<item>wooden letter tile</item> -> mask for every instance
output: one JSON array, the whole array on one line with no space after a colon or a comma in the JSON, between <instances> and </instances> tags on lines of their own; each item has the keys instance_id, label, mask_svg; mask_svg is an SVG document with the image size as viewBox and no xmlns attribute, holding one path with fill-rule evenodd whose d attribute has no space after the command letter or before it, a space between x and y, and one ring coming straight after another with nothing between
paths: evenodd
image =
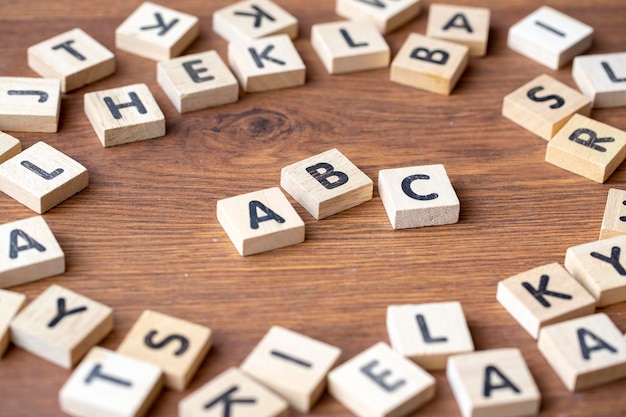
<instances>
[{"instance_id":1,"label":"wooden letter tile","mask_svg":"<svg viewBox=\"0 0 626 417\"><path fill-rule=\"evenodd\" d=\"M77 28L32 46L28 48L28 66L43 77L60 79L61 83L61 92L67 92L97 81L110 75L115 72L115 59L114 54L82 30Z\"/></svg>"},{"instance_id":2,"label":"wooden letter tile","mask_svg":"<svg viewBox=\"0 0 626 417\"><path fill-rule=\"evenodd\" d=\"M521 353L518 349L505 348L482 351L450 357L447 368L447 377L463 417L517 417L537 415L540 407L541 395Z\"/></svg>"},{"instance_id":3,"label":"wooden letter tile","mask_svg":"<svg viewBox=\"0 0 626 417\"><path fill-rule=\"evenodd\" d=\"M317 401L326 387L326 377L328 373L338 360L342 350L338 348L278 326L273 326L245 360L241 366L241 370L254 378L284 398L299 411L304 413L308 412Z\"/></svg>"},{"instance_id":4,"label":"wooden letter tile","mask_svg":"<svg viewBox=\"0 0 626 417\"><path fill-rule=\"evenodd\" d=\"M446 40L463 44L469 47L470 56L480 57L486 55L490 22L490 10L486 8L474 7L467 7L439 4L430 4L429 13L426 35L430 37Z\"/></svg>"},{"instance_id":5,"label":"wooden letter tile","mask_svg":"<svg viewBox=\"0 0 626 417\"><path fill-rule=\"evenodd\" d=\"M142 361L99 347L94 347L76 369L62 388L59 394L59 400L62 411L74 417L139 417L145 415L152 404L156 399L162 388L162 376L161 369L155 365Z\"/></svg>"},{"instance_id":6,"label":"wooden letter tile","mask_svg":"<svg viewBox=\"0 0 626 417\"><path fill-rule=\"evenodd\" d=\"M188 14L149 2L144 2L115 30L115 40L116 48L143 57L158 61L167 60L178 56L197 38L199 33L198 18Z\"/></svg>"},{"instance_id":7,"label":"wooden letter tile","mask_svg":"<svg viewBox=\"0 0 626 417\"><path fill-rule=\"evenodd\" d=\"M593 28L566 15L548 6L543 6L509 28L507 43L509 48L552 69L556 70L566 65L576 56L581 54L592 45Z\"/></svg>"},{"instance_id":8,"label":"wooden letter tile","mask_svg":"<svg viewBox=\"0 0 626 417\"><path fill-rule=\"evenodd\" d=\"M392 226L395 229L413 228L418 227L451 224L458 222L460 210L460 202L451 184L443 165L422 166L380 170L378 180L378 191Z\"/></svg>"},{"instance_id":9,"label":"wooden letter tile","mask_svg":"<svg viewBox=\"0 0 626 417\"><path fill-rule=\"evenodd\" d=\"M435 379L429 374L417 365L394 351L387 344L379 343L349 360L331 371L328 377L329 391L334 398L359 417L401 417L409 414L434 398L435 394Z\"/></svg>"},{"instance_id":10,"label":"wooden letter tile","mask_svg":"<svg viewBox=\"0 0 626 417\"><path fill-rule=\"evenodd\" d=\"M626 190L610 189L608 193L599 239L605 239L623 235L626 235Z\"/></svg>"},{"instance_id":11,"label":"wooden letter tile","mask_svg":"<svg viewBox=\"0 0 626 417\"><path fill-rule=\"evenodd\" d=\"M212 341L212 333L209 328L153 311L146 310L133 326L120 345L117 350L119 353L158 365L163 371L165 375L165 386L180 391L184 391L209 351Z\"/></svg>"},{"instance_id":12,"label":"wooden letter tile","mask_svg":"<svg viewBox=\"0 0 626 417\"><path fill-rule=\"evenodd\" d=\"M596 301L594 297L580 284L557 262L532 269L499 282L496 297L500 303L535 340L538 336L540 329L546 325L594 313Z\"/></svg>"},{"instance_id":13,"label":"wooden letter tile","mask_svg":"<svg viewBox=\"0 0 626 417\"><path fill-rule=\"evenodd\" d=\"M0 164L1 164L16 155L21 152L21 142L17 139L12 136L2 132L0 132Z\"/></svg>"},{"instance_id":14,"label":"wooden letter tile","mask_svg":"<svg viewBox=\"0 0 626 417\"><path fill-rule=\"evenodd\" d=\"M107 147L160 137L164 136L166 128L164 116L146 84L135 84L127 86L85 94L84 99L84 110L103 146Z\"/></svg>"},{"instance_id":15,"label":"wooden letter tile","mask_svg":"<svg viewBox=\"0 0 626 417\"><path fill-rule=\"evenodd\" d=\"M7 349L10 340L9 333L9 325L14 316L19 312L24 305L26 300L26 296L22 294L10 291L0 289L0 360Z\"/></svg>"},{"instance_id":16,"label":"wooden letter tile","mask_svg":"<svg viewBox=\"0 0 626 417\"><path fill-rule=\"evenodd\" d=\"M61 84L59 80L46 78L6 77L0 77L0 130L26 132L35 132L52 133L57 132L61 100Z\"/></svg>"},{"instance_id":17,"label":"wooden letter tile","mask_svg":"<svg viewBox=\"0 0 626 417\"><path fill-rule=\"evenodd\" d=\"M626 51L621 53L603 54L583 56L578 56L574 58L572 76L581 91L592 100L594 108L602 108L626 106Z\"/></svg>"},{"instance_id":18,"label":"wooden letter tile","mask_svg":"<svg viewBox=\"0 0 626 417\"><path fill-rule=\"evenodd\" d=\"M159 84L179 112L184 113L221 105L236 102L239 96L239 84L230 70L215 51L209 51L196 54L189 55L158 63L157 68L157 79Z\"/></svg>"},{"instance_id":19,"label":"wooden letter tile","mask_svg":"<svg viewBox=\"0 0 626 417\"><path fill-rule=\"evenodd\" d=\"M285 167L281 170L281 186L314 217L319 220L371 200L373 195L373 181L340 152L336 148L327 151Z\"/></svg>"},{"instance_id":20,"label":"wooden letter tile","mask_svg":"<svg viewBox=\"0 0 626 417\"><path fill-rule=\"evenodd\" d=\"M597 182L604 183L623 161L626 157L626 132L581 115L575 114L548 144L545 159L549 163Z\"/></svg>"},{"instance_id":21,"label":"wooden letter tile","mask_svg":"<svg viewBox=\"0 0 626 417\"><path fill-rule=\"evenodd\" d=\"M340 16L352 20L368 20L375 24L377 30L381 33L386 34L394 30L407 23L418 16L421 11L421 0L336 0L336 13Z\"/></svg>"},{"instance_id":22,"label":"wooden letter tile","mask_svg":"<svg viewBox=\"0 0 626 417\"><path fill-rule=\"evenodd\" d=\"M594 315L573 319L568 321L547 326L541 330L538 341L538 349L552 367L569 391L583 390L626 377L626 341L620 331L606 314L599 313Z\"/></svg>"},{"instance_id":23,"label":"wooden letter tile","mask_svg":"<svg viewBox=\"0 0 626 417\"><path fill-rule=\"evenodd\" d=\"M419 34L411 33L405 42L391 64L390 78L393 82L444 95L450 95L467 66L469 57L469 50L468 46L431 38Z\"/></svg>"},{"instance_id":24,"label":"wooden letter tile","mask_svg":"<svg viewBox=\"0 0 626 417\"><path fill-rule=\"evenodd\" d=\"M474 351L474 346L460 302L441 302L435 303L408 305L392 305L387 308L387 329L391 346L395 351L412 360L426 370L445 370L448 357L452 355Z\"/></svg>"},{"instance_id":25,"label":"wooden letter tile","mask_svg":"<svg viewBox=\"0 0 626 417\"><path fill-rule=\"evenodd\" d=\"M74 366L87 352L94 345L104 338L113 328L113 316L111 308L88 298L57 285L52 285L20 312L10 325L12 342L17 346L60 366L68 369Z\"/></svg>"}]
</instances>

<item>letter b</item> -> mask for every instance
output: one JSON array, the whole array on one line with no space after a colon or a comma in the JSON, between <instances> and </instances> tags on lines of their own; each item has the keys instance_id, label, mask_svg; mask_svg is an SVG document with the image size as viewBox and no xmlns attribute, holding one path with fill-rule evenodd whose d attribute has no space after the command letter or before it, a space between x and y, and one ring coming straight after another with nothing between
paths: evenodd
<instances>
[{"instance_id":1,"label":"letter b","mask_svg":"<svg viewBox=\"0 0 626 417\"><path fill-rule=\"evenodd\" d=\"M340 171L335 171L333 166L328 163L322 162L306 168L306 171L318 181L324 187L329 190L336 188L348 182L349 178L348 175ZM333 181L329 180L334 177Z\"/></svg>"},{"instance_id":2,"label":"letter b","mask_svg":"<svg viewBox=\"0 0 626 417\"><path fill-rule=\"evenodd\" d=\"M440 49L436 49L431 51L429 49L422 47L418 47L413 50L410 56L412 59L416 59L425 61L440 65L445 65L449 57L449 53L445 51Z\"/></svg>"}]
</instances>

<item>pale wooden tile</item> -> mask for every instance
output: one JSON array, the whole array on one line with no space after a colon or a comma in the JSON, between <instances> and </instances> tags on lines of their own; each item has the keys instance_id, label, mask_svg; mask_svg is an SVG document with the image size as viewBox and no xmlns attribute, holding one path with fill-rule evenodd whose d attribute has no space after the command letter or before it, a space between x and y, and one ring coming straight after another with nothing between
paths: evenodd
<instances>
[{"instance_id":1,"label":"pale wooden tile","mask_svg":"<svg viewBox=\"0 0 626 417\"><path fill-rule=\"evenodd\" d=\"M185 113L231 103L238 101L239 95L239 85L235 77L230 70L214 50L200 53L189 55L157 63L157 81L177 110L181 113Z\"/></svg>"},{"instance_id":2,"label":"pale wooden tile","mask_svg":"<svg viewBox=\"0 0 626 417\"><path fill-rule=\"evenodd\" d=\"M59 80L48 78L6 77L0 77L0 130L26 132L33 132L52 133L57 132L61 100L61 84Z\"/></svg>"},{"instance_id":3,"label":"pale wooden tile","mask_svg":"<svg viewBox=\"0 0 626 417\"><path fill-rule=\"evenodd\" d=\"M26 295L19 293L0 289L0 360L8 347L10 342L9 331L9 325L14 316L17 315L24 305L26 301Z\"/></svg>"},{"instance_id":4,"label":"pale wooden tile","mask_svg":"<svg viewBox=\"0 0 626 417\"><path fill-rule=\"evenodd\" d=\"M549 163L597 182L604 183L623 161L626 157L626 132L620 130L576 113L555 136L548 144L545 159Z\"/></svg>"},{"instance_id":5,"label":"pale wooden tile","mask_svg":"<svg viewBox=\"0 0 626 417\"><path fill-rule=\"evenodd\" d=\"M21 311L10 325L12 342L17 346L60 366L68 369L74 366L87 352L94 345L104 338L113 328L113 316L111 308L60 286L52 285Z\"/></svg>"},{"instance_id":6,"label":"pale wooden tile","mask_svg":"<svg viewBox=\"0 0 626 417\"><path fill-rule=\"evenodd\" d=\"M161 368L165 375L165 386L180 391L184 391L209 351L212 343L212 333L210 328L150 310L145 310L133 326L117 349L119 353L155 364Z\"/></svg>"},{"instance_id":7,"label":"pale wooden tile","mask_svg":"<svg viewBox=\"0 0 626 417\"><path fill-rule=\"evenodd\" d=\"M347 19L356 20L368 20L372 22L380 33L386 34L396 29L417 17L421 11L422 4L421 0L336 0L336 5L335 10L338 15Z\"/></svg>"},{"instance_id":8,"label":"pale wooden tile","mask_svg":"<svg viewBox=\"0 0 626 417\"><path fill-rule=\"evenodd\" d=\"M373 181L337 149L333 149L284 167L281 171L281 186L314 217L319 220L361 204L372 199L373 193Z\"/></svg>"},{"instance_id":9,"label":"pale wooden tile","mask_svg":"<svg viewBox=\"0 0 626 417\"><path fill-rule=\"evenodd\" d=\"M626 52L603 54L581 56L574 57L572 72L572 76L581 91L592 100L594 108L604 108L626 106Z\"/></svg>"},{"instance_id":10,"label":"pale wooden tile","mask_svg":"<svg viewBox=\"0 0 626 417\"><path fill-rule=\"evenodd\" d=\"M426 32L427 36L439 39L460 43L469 47L469 51L471 56L479 57L486 56L490 22L490 10L486 8L439 4L431 4L429 8L429 14Z\"/></svg>"},{"instance_id":11,"label":"pale wooden tile","mask_svg":"<svg viewBox=\"0 0 626 417\"><path fill-rule=\"evenodd\" d=\"M284 398L295 408L301 412L308 412L321 396L326 386L326 377L331 368L336 364L341 353L340 349L320 341L278 326L273 326L244 361L240 369L254 378Z\"/></svg>"},{"instance_id":12,"label":"pale wooden tile","mask_svg":"<svg viewBox=\"0 0 626 417\"><path fill-rule=\"evenodd\" d=\"M163 381L161 369L157 366L147 362L142 361L99 347L93 347L64 385L59 393L59 402L63 412L75 417L139 417L145 415L161 391Z\"/></svg>"},{"instance_id":13,"label":"pale wooden tile","mask_svg":"<svg viewBox=\"0 0 626 417\"><path fill-rule=\"evenodd\" d=\"M474 351L474 345L460 302L453 302L444 302L420 304L392 305L387 307L387 329L391 345L394 350L413 361L426 370L445 370L448 357L452 355Z\"/></svg>"},{"instance_id":14,"label":"pale wooden tile","mask_svg":"<svg viewBox=\"0 0 626 417\"><path fill-rule=\"evenodd\" d=\"M610 189L608 193L599 239L605 239L623 235L626 235L626 190Z\"/></svg>"},{"instance_id":15,"label":"pale wooden tile","mask_svg":"<svg viewBox=\"0 0 626 417\"><path fill-rule=\"evenodd\" d=\"M0 164L6 161L21 152L21 142L17 139L12 136L7 134L3 132L0 132Z\"/></svg>"}]
</instances>

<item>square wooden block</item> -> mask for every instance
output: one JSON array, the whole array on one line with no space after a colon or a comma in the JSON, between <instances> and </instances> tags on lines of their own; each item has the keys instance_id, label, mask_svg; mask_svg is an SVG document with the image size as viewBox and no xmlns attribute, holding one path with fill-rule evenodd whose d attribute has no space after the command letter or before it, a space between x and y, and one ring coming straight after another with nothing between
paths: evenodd
<instances>
[{"instance_id":1,"label":"square wooden block","mask_svg":"<svg viewBox=\"0 0 626 417\"><path fill-rule=\"evenodd\" d=\"M146 84L135 84L127 86L89 93L84 95L84 110L103 146L107 147L165 136L166 129L165 118Z\"/></svg>"},{"instance_id":2,"label":"square wooden block","mask_svg":"<svg viewBox=\"0 0 626 417\"><path fill-rule=\"evenodd\" d=\"M65 255L42 215L29 218L1 225L0 226L0 288L6 288L65 273Z\"/></svg>"},{"instance_id":3,"label":"square wooden block","mask_svg":"<svg viewBox=\"0 0 626 417\"><path fill-rule=\"evenodd\" d=\"M0 130L26 132L33 132L52 133L57 132L61 100L61 84L59 80L48 78L6 77L0 77Z\"/></svg>"},{"instance_id":4,"label":"square wooden block","mask_svg":"<svg viewBox=\"0 0 626 417\"><path fill-rule=\"evenodd\" d=\"M239 85L235 77L230 70L215 51L209 51L196 54L189 55L157 63L157 81L172 103L180 113L184 113L208 108L238 101L239 95Z\"/></svg>"},{"instance_id":5,"label":"square wooden block","mask_svg":"<svg viewBox=\"0 0 626 417\"><path fill-rule=\"evenodd\" d=\"M589 99L577 91L549 76L544 74L539 76L508 95L503 100L502 115L533 133L548 141L552 139L556 134L570 119L576 113L588 116L591 111L591 103Z\"/></svg>"},{"instance_id":6,"label":"square wooden block","mask_svg":"<svg viewBox=\"0 0 626 417\"><path fill-rule=\"evenodd\" d=\"M95 82L110 75L115 72L115 59L114 54L82 30L77 28L39 43L28 48L27 54L29 67L43 77L60 79L61 83L61 92L67 92Z\"/></svg>"},{"instance_id":7,"label":"square wooden block","mask_svg":"<svg viewBox=\"0 0 626 417\"><path fill-rule=\"evenodd\" d=\"M422 4L421 0L336 0L336 6L335 10L338 15L347 19L354 20L368 20L372 22L380 33L386 34L396 29L417 17L421 11Z\"/></svg>"},{"instance_id":8,"label":"square wooden block","mask_svg":"<svg viewBox=\"0 0 626 417\"><path fill-rule=\"evenodd\" d=\"M17 139L12 136L7 134L3 132L0 132L0 164L1 164L16 155L21 152L21 142Z\"/></svg>"},{"instance_id":9,"label":"square wooden block","mask_svg":"<svg viewBox=\"0 0 626 417\"><path fill-rule=\"evenodd\" d=\"M626 377L626 340L621 332L606 314L599 313L594 315L573 319L568 321L547 326L541 330L538 341L538 349L560 378L569 391L576 391L583 390Z\"/></svg>"},{"instance_id":10,"label":"square wooden block","mask_svg":"<svg viewBox=\"0 0 626 417\"><path fill-rule=\"evenodd\" d=\"M519 349L513 348L503 348L458 355L450 357L447 368L447 377L460 410L463 417L517 417L537 415L540 407L541 395L533 378Z\"/></svg>"},{"instance_id":11,"label":"square wooden block","mask_svg":"<svg viewBox=\"0 0 626 417\"><path fill-rule=\"evenodd\" d=\"M608 193L599 239L605 239L619 236L626 235L626 190L610 189Z\"/></svg>"},{"instance_id":12,"label":"square wooden block","mask_svg":"<svg viewBox=\"0 0 626 417\"><path fill-rule=\"evenodd\" d=\"M281 186L314 217L319 220L361 204L372 199L373 193L373 181L337 149L327 151L285 167L281 171Z\"/></svg>"},{"instance_id":13,"label":"square wooden block","mask_svg":"<svg viewBox=\"0 0 626 417\"><path fill-rule=\"evenodd\" d=\"M8 347L10 341L9 332L9 326L12 319L23 307L26 301L26 295L15 292L0 289L0 360Z\"/></svg>"},{"instance_id":14,"label":"square wooden block","mask_svg":"<svg viewBox=\"0 0 626 417\"><path fill-rule=\"evenodd\" d=\"M451 224L458 223L460 208L460 203L445 170L444 165L438 165L420 166L381 170L378 177L378 191L393 229L399 229Z\"/></svg>"},{"instance_id":15,"label":"square wooden block","mask_svg":"<svg viewBox=\"0 0 626 417\"><path fill-rule=\"evenodd\" d=\"M604 183L626 158L626 132L576 113L555 136L548 144L545 160L554 165L599 183Z\"/></svg>"},{"instance_id":16,"label":"square wooden block","mask_svg":"<svg viewBox=\"0 0 626 417\"><path fill-rule=\"evenodd\" d=\"M309 411L321 396L326 386L326 378L329 371L337 362L341 353L340 349L320 341L278 326L273 326L244 361L241 366L242 370L284 398L295 408L301 412L305 413Z\"/></svg>"},{"instance_id":17,"label":"square wooden block","mask_svg":"<svg viewBox=\"0 0 626 417\"><path fill-rule=\"evenodd\" d=\"M142 361L99 347L93 347L64 385L59 393L59 401L62 411L74 417L139 417L145 415L160 393L162 386L162 372L158 366Z\"/></svg>"},{"instance_id":18,"label":"square wooden block","mask_svg":"<svg viewBox=\"0 0 626 417\"><path fill-rule=\"evenodd\" d=\"M535 61L552 69L556 70L566 65L576 56L581 54L592 45L593 28L548 6L543 6L509 28L507 43L509 48Z\"/></svg>"},{"instance_id":19,"label":"square wooden block","mask_svg":"<svg viewBox=\"0 0 626 417\"><path fill-rule=\"evenodd\" d=\"M426 370L445 370L448 357L452 355L474 351L474 344L460 303L455 301L406 305L392 305L387 308L387 329L390 342L393 349L402 355L410 359Z\"/></svg>"},{"instance_id":20,"label":"square wooden block","mask_svg":"<svg viewBox=\"0 0 626 417\"><path fill-rule=\"evenodd\" d=\"M188 14L149 2L144 2L115 30L115 42L116 48L136 55L158 61L167 60L178 56L198 37L199 31L198 18Z\"/></svg>"},{"instance_id":21,"label":"square wooden block","mask_svg":"<svg viewBox=\"0 0 626 417\"><path fill-rule=\"evenodd\" d=\"M435 380L432 376L417 365L394 351L387 345L383 343L378 343L334 369L330 373L328 377L329 391L334 398L359 417L399 417L408 415L434 398L435 394Z\"/></svg>"},{"instance_id":22,"label":"square wooden block","mask_svg":"<svg viewBox=\"0 0 626 417\"><path fill-rule=\"evenodd\" d=\"M220 9L213 13L212 23L214 32L229 42L241 42L245 43L260 38L282 34L287 34L292 40L298 37L298 20L284 9L272 1L268 0L244 0Z\"/></svg>"},{"instance_id":23,"label":"square wooden block","mask_svg":"<svg viewBox=\"0 0 626 417\"><path fill-rule=\"evenodd\" d=\"M165 375L165 385L169 388L180 391L184 391L206 356L212 344L212 331L207 327L203 326L146 309L133 326L117 349L119 353L148 362L153 363L161 368Z\"/></svg>"},{"instance_id":24,"label":"square wooden block","mask_svg":"<svg viewBox=\"0 0 626 417\"><path fill-rule=\"evenodd\" d=\"M393 82L444 95L450 95L467 66L469 58L469 50L467 46L427 37L416 33L411 33L405 42L391 64L390 78Z\"/></svg>"},{"instance_id":25,"label":"square wooden block","mask_svg":"<svg viewBox=\"0 0 626 417\"><path fill-rule=\"evenodd\" d=\"M243 88L247 92L258 92L300 86L305 84L305 66L296 49L288 35L282 34L251 41L247 43L229 43L228 48L228 59L231 67Z\"/></svg>"},{"instance_id":26,"label":"square wooden block","mask_svg":"<svg viewBox=\"0 0 626 417\"><path fill-rule=\"evenodd\" d=\"M289 413L287 402L237 368L230 368L183 399L179 404L179 417L222 417L226 416L241 417L286 417Z\"/></svg>"},{"instance_id":27,"label":"square wooden block","mask_svg":"<svg viewBox=\"0 0 626 417\"><path fill-rule=\"evenodd\" d=\"M572 75L579 89L588 97L592 100L594 108L604 108L626 106L626 52L619 53L602 54L582 56L575 57L573 62Z\"/></svg>"},{"instance_id":28,"label":"square wooden block","mask_svg":"<svg viewBox=\"0 0 626 417\"><path fill-rule=\"evenodd\" d=\"M479 57L486 56L490 22L490 10L486 8L461 6L441 4L430 4L428 22L426 32L427 36L439 39L460 43L469 47L469 51L471 56Z\"/></svg>"},{"instance_id":29,"label":"square wooden block","mask_svg":"<svg viewBox=\"0 0 626 417\"><path fill-rule=\"evenodd\" d=\"M532 269L499 282L496 297L500 303L535 340L538 336L540 329L547 325L595 313L596 299L557 262Z\"/></svg>"},{"instance_id":30,"label":"square wooden block","mask_svg":"<svg viewBox=\"0 0 626 417\"><path fill-rule=\"evenodd\" d=\"M113 317L112 308L57 285L52 285L20 312L10 325L12 342L17 346L66 369L70 369L86 354L89 349L105 337L113 328Z\"/></svg>"},{"instance_id":31,"label":"square wooden block","mask_svg":"<svg viewBox=\"0 0 626 417\"><path fill-rule=\"evenodd\" d=\"M0 190L39 214L44 213L87 187L89 183L89 175L87 169L76 161L47 144L43 142L39 142L0 165Z\"/></svg>"}]
</instances>

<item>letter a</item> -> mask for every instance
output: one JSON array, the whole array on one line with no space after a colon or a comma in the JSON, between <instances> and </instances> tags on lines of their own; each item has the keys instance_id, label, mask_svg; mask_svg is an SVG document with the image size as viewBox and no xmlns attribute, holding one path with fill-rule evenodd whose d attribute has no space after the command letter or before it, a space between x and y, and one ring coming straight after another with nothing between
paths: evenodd
<instances>
[{"instance_id":1,"label":"letter a","mask_svg":"<svg viewBox=\"0 0 626 417\"><path fill-rule=\"evenodd\" d=\"M259 223L266 221L273 220L279 223L284 223L285 219L267 207L262 203L256 200L254 200L249 202L249 207L250 227L255 230L259 228ZM259 209L267 215L258 218L257 209Z\"/></svg>"},{"instance_id":2,"label":"letter a","mask_svg":"<svg viewBox=\"0 0 626 417\"><path fill-rule=\"evenodd\" d=\"M42 253L47 249L23 231L19 229L11 230L10 238L10 242L9 259L16 259L21 251L24 251L30 249L35 249ZM19 245L18 238L20 238L26 242L26 245Z\"/></svg>"}]
</instances>

